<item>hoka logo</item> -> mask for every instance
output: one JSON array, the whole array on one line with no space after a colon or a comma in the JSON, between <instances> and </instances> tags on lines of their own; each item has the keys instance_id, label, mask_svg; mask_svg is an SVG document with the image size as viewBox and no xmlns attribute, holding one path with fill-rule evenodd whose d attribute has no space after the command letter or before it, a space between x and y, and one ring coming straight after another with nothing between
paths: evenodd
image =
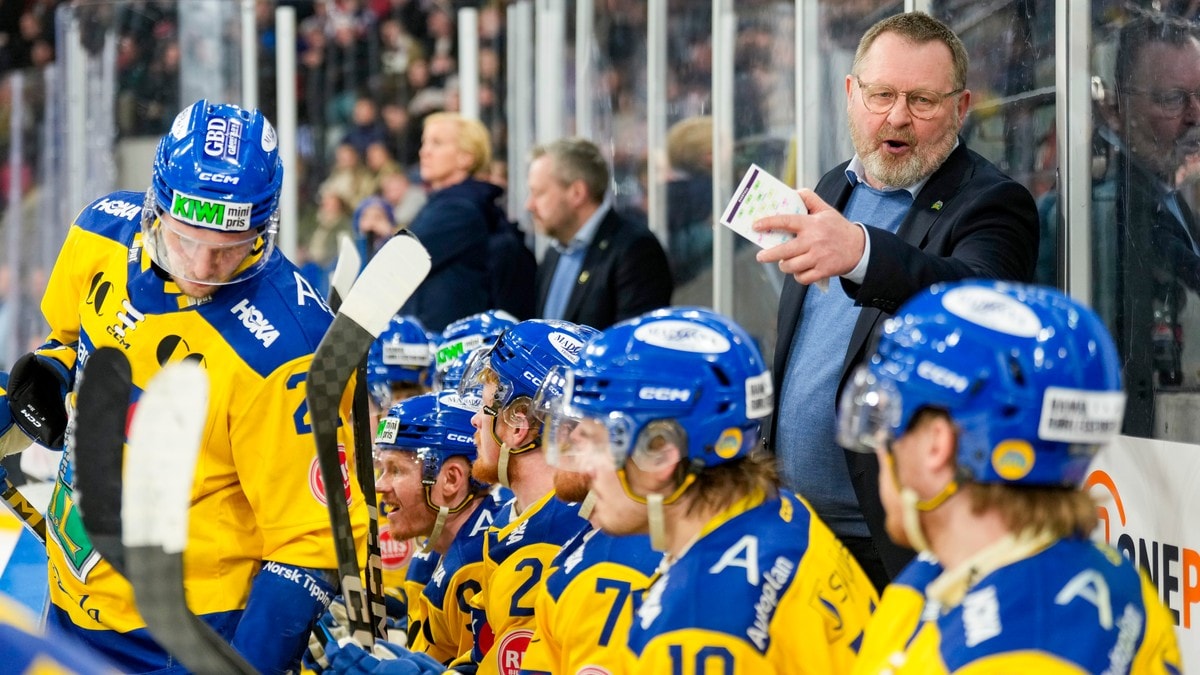
<instances>
[{"instance_id":1,"label":"hoka logo","mask_svg":"<svg viewBox=\"0 0 1200 675\"><path fill-rule=\"evenodd\" d=\"M131 221L138 216L142 206L121 200L112 200L107 198L95 203L94 209L113 216L124 218Z\"/></svg>"},{"instance_id":2,"label":"hoka logo","mask_svg":"<svg viewBox=\"0 0 1200 675\"><path fill-rule=\"evenodd\" d=\"M231 309L231 313L237 314L245 327L267 348L281 335L254 305L249 304L248 300L244 299Z\"/></svg>"}]
</instances>

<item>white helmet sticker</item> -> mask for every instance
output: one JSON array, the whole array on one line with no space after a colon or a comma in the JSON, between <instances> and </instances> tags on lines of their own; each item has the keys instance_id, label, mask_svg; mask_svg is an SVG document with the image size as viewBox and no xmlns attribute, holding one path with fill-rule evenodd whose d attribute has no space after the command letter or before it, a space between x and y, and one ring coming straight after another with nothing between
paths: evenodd
<instances>
[{"instance_id":1,"label":"white helmet sticker","mask_svg":"<svg viewBox=\"0 0 1200 675\"><path fill-rule=\"evenodd\" d=\"M170 215L177 220L194 226L231 232L248 231L251 226L251 218L252 204L212 199L174 191Z\"/></svg>"},{"instance_id":2,"label":"white helmet sticker","mask_svg":"<svg viewBox=\"0 0 1200 675\"><path fill-rule=\"evenodd\" d=\"M668 349L695 353L710 354L724 353L730 350L731 344L725 337L711 328L687 321L675 320L661 320L640 325L634 332L634 338L651 345Z\"/></svg>"},{"instance_id":3,"label":"white helmet sticker","mask_svg":"<svg viewBox=\"0 0 1200 675\"><path fill-rule=\"evenodd\" d=\"M941 296L941 301L946 310L963 319L995 331L1019 337L1033 338L1044 328L1034 311L1016 299L992 289L976 287L958 287L948 291Z\"/></svg>"},{"instance_id":4,"label":"white helmet sticker","mask_svg":"<svg viewBox=\"0 0 1200 675\"><path fill-rule=\"evenodd\" d=\"M481 403L481 399L473 396L469 396L465 398L461 397L456 393L447 391L442 393L439 398L439 403L451 407L474 413L479 410Z\"/></svg>"},{"instance_id":5,"label":"white helmet sticker","mask_svg":"<svg viewBox=\"0 0 1200 675\"><path fill-rule=\"evenodd\" d=\"M770 415L773 411L773 381L770 371L765 371L758 375L747 378L745 382L746 404L746 415L748 419L758 419Z\"/></svg>"},{"instance_id":6,"label":"white helmet sticker","mask_svg":"<svg viewBox=\"0 0 1200 675\"><path fill-rule=\"evenodd\" d=\"M264 151L269 153L276 149L278 141L276 132L273 126L268 122L264 120L264 127L261 140L261 146Z\"/></svg>"},{"instance_id":7,"label":"white helmet sticker","mask_svg":"<svg viewBox=\"0 0 1200 675\"><path fill-rule=\"evenodd\" d=\"M399 419L386 417L380 421L377 429L375 443L382 443L391 444L395 443L398 434L399 424Z\"/></svg>"},{"instance_id":8,"label":"white helmet sticker","mask_svg":"<svg viewBox=\"0 0 1200 675\"><path fill-rule=\"evenodd\" d=\"M1042 440L1087 444L1096 444L1109 442L1120 432L1126 395L1122 392L1098 392L1048 386L1044 394L1038 435Z\"/></svg>"},{"instance_id":9,"label":"white helmet sticker","mask_svg":"<svg viewBox=\"0 0 1200 675\"><path fill-rule=\"evenodd\" d=\"M176 140L181 140L188 133L188 124L191 116L192 110L195 104L193 103L179 113L173 121L170 132L171 136Z\"/></svg>"},{"instance_id":10,"label":"white helmet sticker","mask_svg":"<svg viewBox=\"0 0 1200 675\"><path fill-rule=\"evenodd\" d=\"M583 346L581 341L569 335L559 332L551 332L548 337L550 344L572 364L577 363Z\"/></svg>"}]
</instances>

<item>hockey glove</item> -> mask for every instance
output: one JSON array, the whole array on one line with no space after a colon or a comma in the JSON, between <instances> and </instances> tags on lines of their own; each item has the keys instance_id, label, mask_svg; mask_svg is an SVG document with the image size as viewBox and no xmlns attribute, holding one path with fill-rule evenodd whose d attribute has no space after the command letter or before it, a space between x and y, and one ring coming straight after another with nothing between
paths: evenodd
<instances>
[{"instance_id":1,"label":"hockey glove","mask_svg":"<svg viewBox=\"0 0 1200 675\"><path fill-rule=\"evenodd\" d=\"M20 357L15 363L10 374L8 392L8 404L14 423L28 437L39 444L54 450L62 450L68 417L64 402L70 387L70 372L62 363L55 359L32 352Z\"/></svg>"},{"instance_id":2,"label":"hockey glove","mask_svg":"<svg viewBox=\"0 0 1200 675\"><path fill-rule=\"evenodd\" d=\"M373 650L369 651L350 638L344 638L340 643L330 642L324 647L329 666L324 672L339 675L440 675L446 671L445 666L426 654L410 652L404 648L387 642L376 642Z\"/></svg>"}]
</instances>

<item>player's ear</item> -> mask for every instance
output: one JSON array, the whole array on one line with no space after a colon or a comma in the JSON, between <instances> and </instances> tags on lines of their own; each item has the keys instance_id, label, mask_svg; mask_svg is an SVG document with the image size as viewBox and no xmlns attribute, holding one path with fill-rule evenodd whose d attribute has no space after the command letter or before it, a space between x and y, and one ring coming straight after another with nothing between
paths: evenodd
<instances>
[{"instance_id":1,"label":"player's ear","mask_svg":"<svg viewBox=\"0 0 1200 675\"><path fill-rule=\"evenodd\" d=\"M456 456L448 458L443 464L439 484L442 491L442 496L448 500L456 500L467 489L470 476L470 468L465 458Z\"/></svg>"}]
</instances>

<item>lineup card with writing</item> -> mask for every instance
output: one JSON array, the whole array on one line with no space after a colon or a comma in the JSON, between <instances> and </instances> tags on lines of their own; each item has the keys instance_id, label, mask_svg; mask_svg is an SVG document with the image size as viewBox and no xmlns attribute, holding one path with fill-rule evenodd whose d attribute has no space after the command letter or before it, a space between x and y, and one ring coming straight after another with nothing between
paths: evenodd
<instances>
[{"instance_id":1,"label":"lineup card with writing","mask_svg":"<svg viewBox=\"0 0 1200 675\"><path fill-rule=\"evenodd\" d=\"M770 231L757 232L752 229L753 223L758 219L773 215L806 214L807 210L796 190L790 187L755 164L751 164L722 214L721 223L762 248L769 248L790 240L794 236L789 232Z\"/></svg>"}]
</instances>

